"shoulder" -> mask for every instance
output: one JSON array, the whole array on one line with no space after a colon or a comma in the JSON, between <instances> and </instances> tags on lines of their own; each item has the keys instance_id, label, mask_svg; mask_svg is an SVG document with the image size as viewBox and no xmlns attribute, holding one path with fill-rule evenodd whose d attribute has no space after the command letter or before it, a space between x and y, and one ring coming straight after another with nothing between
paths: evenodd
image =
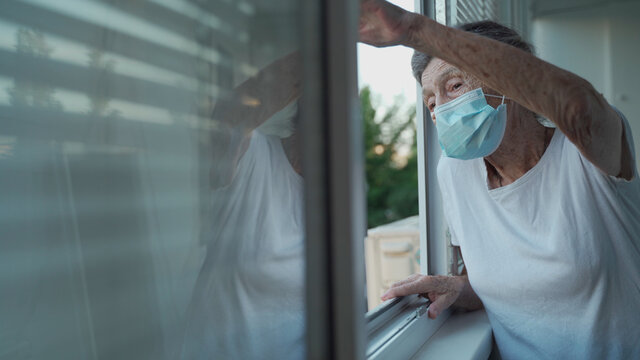
<instances>
[{"instance_id":1,"label":"shoulder","mask_svg":"<svg viewBox=\"0 0 640 360\"><path fill-rule=\"evenodd\" d=\"M623 113L617 108L612 106L612 107L620 118L623 126L623 152L626 150L629 152L626 155L627 159L624 158L625 154L623 153L623 161L627 160L630 164L631 167L630 172L634 179L638 177L637 170L636 156L635 151L635 147L632 130L630 125L627 119Z\"/></svg>"}]
</instances>

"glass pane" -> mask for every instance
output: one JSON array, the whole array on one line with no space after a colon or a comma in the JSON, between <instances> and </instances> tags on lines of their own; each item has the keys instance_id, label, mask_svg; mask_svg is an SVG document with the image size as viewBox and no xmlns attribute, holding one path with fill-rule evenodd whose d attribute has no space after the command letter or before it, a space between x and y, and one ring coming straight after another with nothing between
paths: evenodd
<instances>
[{"instance_id":1,"label":"glass pane","mask_svg":"<svg viewBox=\"0 0 640 360\"><path fill-rule=\"evenodd\" d=\"M377 48L359 43L358 48L358 67L361 107L363 119L367 189L368 236L365 240L365 261L368 311L381 305L380 296L394 283L420 271L420 242L418 218L418 185L416 123L416 82L412 75L410 61L413 50L403 47ZM414 0L396 0L391 2L413 12Z\"/></svg>"},{"instance_id":2,"label":"glass pane","mask_svg":"<svg viewBox=\"0 0 640 360\"><path fill-rule=\"evenodd\" d=\"M3 2L0 21L0 279L0 359L116 359L245 358L299 359L304 357L304 244L303 181L297 144L297 100L300 94L298 1L159 0L145 1L111 0L23 1Z\"/></svg>"}]
</instances>

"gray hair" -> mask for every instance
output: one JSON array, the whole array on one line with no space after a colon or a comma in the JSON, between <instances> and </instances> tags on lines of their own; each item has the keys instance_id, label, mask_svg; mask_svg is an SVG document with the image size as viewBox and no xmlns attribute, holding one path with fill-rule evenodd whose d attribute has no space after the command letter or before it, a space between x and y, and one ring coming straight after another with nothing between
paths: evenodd
<instances>
[{"instance_id":1,"label":"gray hair","mask_svg":"<svg viewBox=\"0 0 640 360\"><path fill-rule=\"evenodd\" d=\"M457 26L458 29L499 41L533 54L533 49L532 45L528 43L514 30L508 27L492 21L481 21L468 23ZM415 51L411 60L411 65L413 74L418 83L422 85L421 80L422 75L428 64L433 59L430 55Z\"/></svg>"}]
</instances>

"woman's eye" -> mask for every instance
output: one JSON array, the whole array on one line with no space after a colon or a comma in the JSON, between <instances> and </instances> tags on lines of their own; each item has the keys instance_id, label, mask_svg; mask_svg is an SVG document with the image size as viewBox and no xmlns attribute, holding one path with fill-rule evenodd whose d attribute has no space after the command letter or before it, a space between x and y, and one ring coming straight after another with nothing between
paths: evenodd
<instances>
[{"instance_id":1,"label":"woman's eye","mask_svg":"<svg viewBox=\"0 0 640 360\"><path fill-rule=\"evenodd\" d=\"M435 101L433 101L433 98L423 98L425 106L431 111L435 106Z\"/></svg>"},{"instance_id":2,"label":"woman's eye","mask_svg":"<svg viewBox=\"0 0 640 360\"><path fill-rule=\"evenodd\" d=\"M455 90L459 89L462 85L462 83L456 83L455 85L454 83L453 90Z\"/></svg>"}]
</instances>

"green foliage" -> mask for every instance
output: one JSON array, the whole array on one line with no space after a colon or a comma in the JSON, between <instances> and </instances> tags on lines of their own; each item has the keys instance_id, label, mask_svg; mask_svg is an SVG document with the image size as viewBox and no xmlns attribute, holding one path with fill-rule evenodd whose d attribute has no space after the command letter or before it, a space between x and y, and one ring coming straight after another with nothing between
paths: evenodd
<instances>
[{"instance_id":1,"label":"green foliage","mask_svg":"<svg viewBox=\"0 0 640 360\"><path fill-rule=\"evenodd\" d=\"M366 87L360 91L361 108L365 138L365 161L366 179L368 187L367 192L368 226L370 228L418 214L418 191L416 134L414 121L415 117L415 108L402 113L398 104L391 107L383 116L376 118L376 111L372 104L370 88ZM402 157L398 151L401 147L405 149L405 154L409 149L408 156Z\"/></svg>"}]
</instances>

